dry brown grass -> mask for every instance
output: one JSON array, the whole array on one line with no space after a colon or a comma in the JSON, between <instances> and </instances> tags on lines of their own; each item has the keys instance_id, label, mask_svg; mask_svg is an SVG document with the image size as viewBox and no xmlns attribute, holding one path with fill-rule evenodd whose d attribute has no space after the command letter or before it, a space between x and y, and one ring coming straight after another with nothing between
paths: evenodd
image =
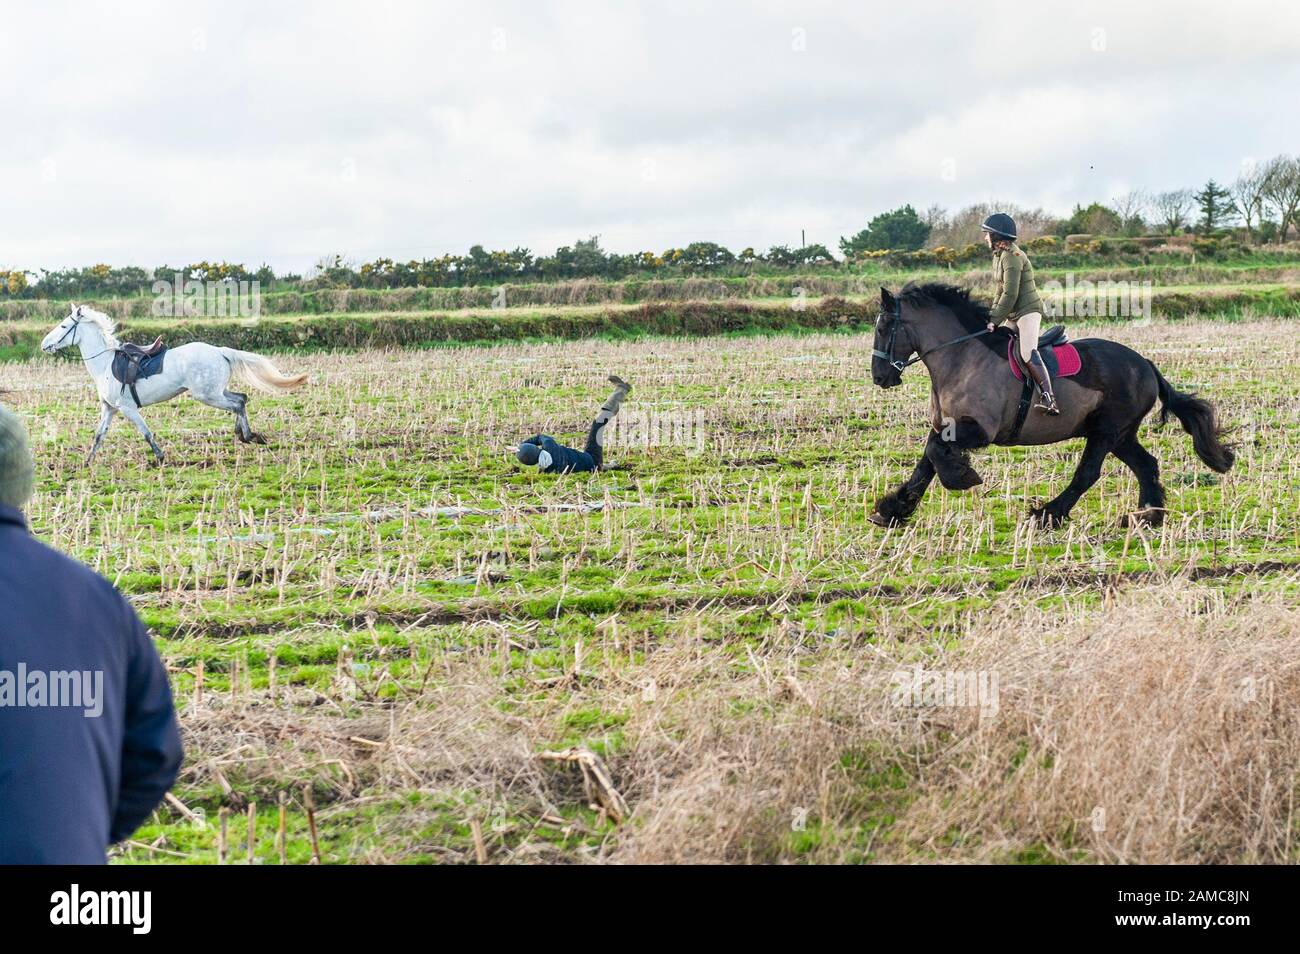
<instances>
[{"instance_id":1,"label":"dry brown grass","mask_svg":"<svg viewBox=\"0 0 1300 954\"><path fill-rule=\"evenodd\" d=\"M767 861L790 857L791 825L802 809L820 834L805 856L822 862L858 859L992 861L1029 857L1133 863L1294 861L1293 801L1300 754L1300 662L1294 652L1300 612L1280 598L1229 598L1205 588L1171 585L1120 597L1109 609L1060 613L1007 608L974 626L958 648L927 658L926 670L996 671L1001 689L997 715L981 717L977 708L899 708L888 690L902 653L859 652L798 667L798 655L766 659L742 677L717 660L673 659L671 650L652 667L662 680L713 681L690 692L691 703L639 712L628 727L635 753L622 768L636 780L636 822L609 852L611 861ZM734 714L734 702L746 698L763 702L743 718Z\"/></svg>"},{"instance_id":2,"label":"dry brown grass","mask_svg":"<svg viewBox=\"0 0 1300 954\"><path fill-rule=\"evenodd\" d=\"M675 638L650 647L642 663L544 684L509 715L500 708L503 678L493 667L494 641L429 660L439 678L395 706L351 702L347 718L328 697L301 691L293 708L271 707L265 694L214 698L185 716L192 782L273 788L312 780L324 800L323 827L338 813L414 791L485 822L492 861L583 860L618 862L945 861L1064 860L1117 863L1293 862L1295 771L1300 762L1300 613L1290 601L1269 593L1229 595L1207 586L1177 582L1109 596L1104 607L1067 604L1049 611L1008 606L977 621L949 649L920 652L911 637L865 643L845 635L818 649L819 636L785 625L763 650L739 655L707 637L719 618L683 615ZM624 744L608 762L615 784L632 806L632 818L595 849L564 850L530 831L584 798L575 771L542 766L534 755L552 742L556 720L597 701L603 710L625 712ZM929 672L996 672L1000 692L996 713L972 707L913 707L896 705L893 674L920 661ZM445 860L471 860L467 854L421 834L438 813L417 807L383 820L383 835L352 860L385 862L432 852Z\"/></svg>"}]
</instances>

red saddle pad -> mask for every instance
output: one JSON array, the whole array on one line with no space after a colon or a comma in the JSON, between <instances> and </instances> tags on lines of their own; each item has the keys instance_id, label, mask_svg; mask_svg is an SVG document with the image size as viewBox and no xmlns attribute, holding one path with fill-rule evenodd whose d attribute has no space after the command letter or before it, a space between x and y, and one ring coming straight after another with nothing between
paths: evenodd
<instances>
[{"instance_id":1,"label":"red saddle pad","mask_svg":"<svg viewBox=\"0 0 1300 954\"><path fill-rule=\"evenodd\" d=\"M1081 358L1073 343L1066 342L1058 345L1046 352L1042 352L1050 376L1054 378L1075 376L1081 369ZM1014 338L1009 341L1007 354L1010 367L1017 380L1023 380L1023 376L1016 358L1015 351L1016 342ZM1057 368L1052 368L1053 360L1046 355L1053 350Z\"/></svg>"}]
</instances>

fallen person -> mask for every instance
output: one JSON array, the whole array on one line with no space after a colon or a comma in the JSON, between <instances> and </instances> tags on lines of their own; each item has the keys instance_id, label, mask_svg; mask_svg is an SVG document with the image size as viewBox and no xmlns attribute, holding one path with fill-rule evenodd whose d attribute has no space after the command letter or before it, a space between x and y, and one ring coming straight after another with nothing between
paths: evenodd
<instances>
[{"instance_id":1,"label":"fallen person","mask_svg":"<svg viewBox=\"0 0 1300 954\"><path fill-rule=\"evenodd\" d=\"M603 428L615 416L632 387L616 375L612 375L607 379L616 386L615 391L603 405L590 427L584 449L580 451L560 444L548 435L538 435L521 442L516 449L516 458L526 466L537 466L542 473L594 472L603 465Z\"/></svg>"}]
</instances>

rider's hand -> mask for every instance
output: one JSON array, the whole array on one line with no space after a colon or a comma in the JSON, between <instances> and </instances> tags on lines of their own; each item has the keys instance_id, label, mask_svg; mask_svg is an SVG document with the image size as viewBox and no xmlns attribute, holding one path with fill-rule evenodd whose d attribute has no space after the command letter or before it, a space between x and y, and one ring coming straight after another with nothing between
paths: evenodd
<instances>
[{"instance_id":1,"label":"rider's hand","mask_svg":"<svg viewBox=\"0 0 1300 954\"><path fill-rule=\"evenodd\" d=\"M987 322L987 332L995 332L995 326L993 322Z\"/></svg>"}]
</instances>

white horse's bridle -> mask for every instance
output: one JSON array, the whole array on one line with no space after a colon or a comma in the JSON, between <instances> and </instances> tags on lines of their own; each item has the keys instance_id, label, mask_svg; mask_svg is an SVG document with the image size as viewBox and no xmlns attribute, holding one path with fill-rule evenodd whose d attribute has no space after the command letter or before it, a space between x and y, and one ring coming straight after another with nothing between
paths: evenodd
<instances>
[{"instance_id":1,"label":"white horse's bridle","mask_svg":"<svg viewBox=\"0 0 1300 954\"><path fill-rule=\"evenodd\" d=\"M73 338L68 344L75 347L78 343L76 333L80 325L85 319L80 313L75 313L71 316L73 319L73 324L56 340L54 350L60 350L69 333L73 333ZM83 362L87 362L103 354L115 349L112 348L105 348L104 350L88 358L83 355L82 358Z\"/></svg>"},{"instance_id":2,"label":"white horse's bridle","mask_svg":"<svg viewBox=\"0 0 1300 954\"><path fill-rule=\"evenodd\" d=\"M73 338L69 345L77 345L76 332L83 318L78 312L71 316L74 319L72 324L60 337L55 343L55 350L58 350L69 333L73 333Z\"/></svg>"}]
</instances>

